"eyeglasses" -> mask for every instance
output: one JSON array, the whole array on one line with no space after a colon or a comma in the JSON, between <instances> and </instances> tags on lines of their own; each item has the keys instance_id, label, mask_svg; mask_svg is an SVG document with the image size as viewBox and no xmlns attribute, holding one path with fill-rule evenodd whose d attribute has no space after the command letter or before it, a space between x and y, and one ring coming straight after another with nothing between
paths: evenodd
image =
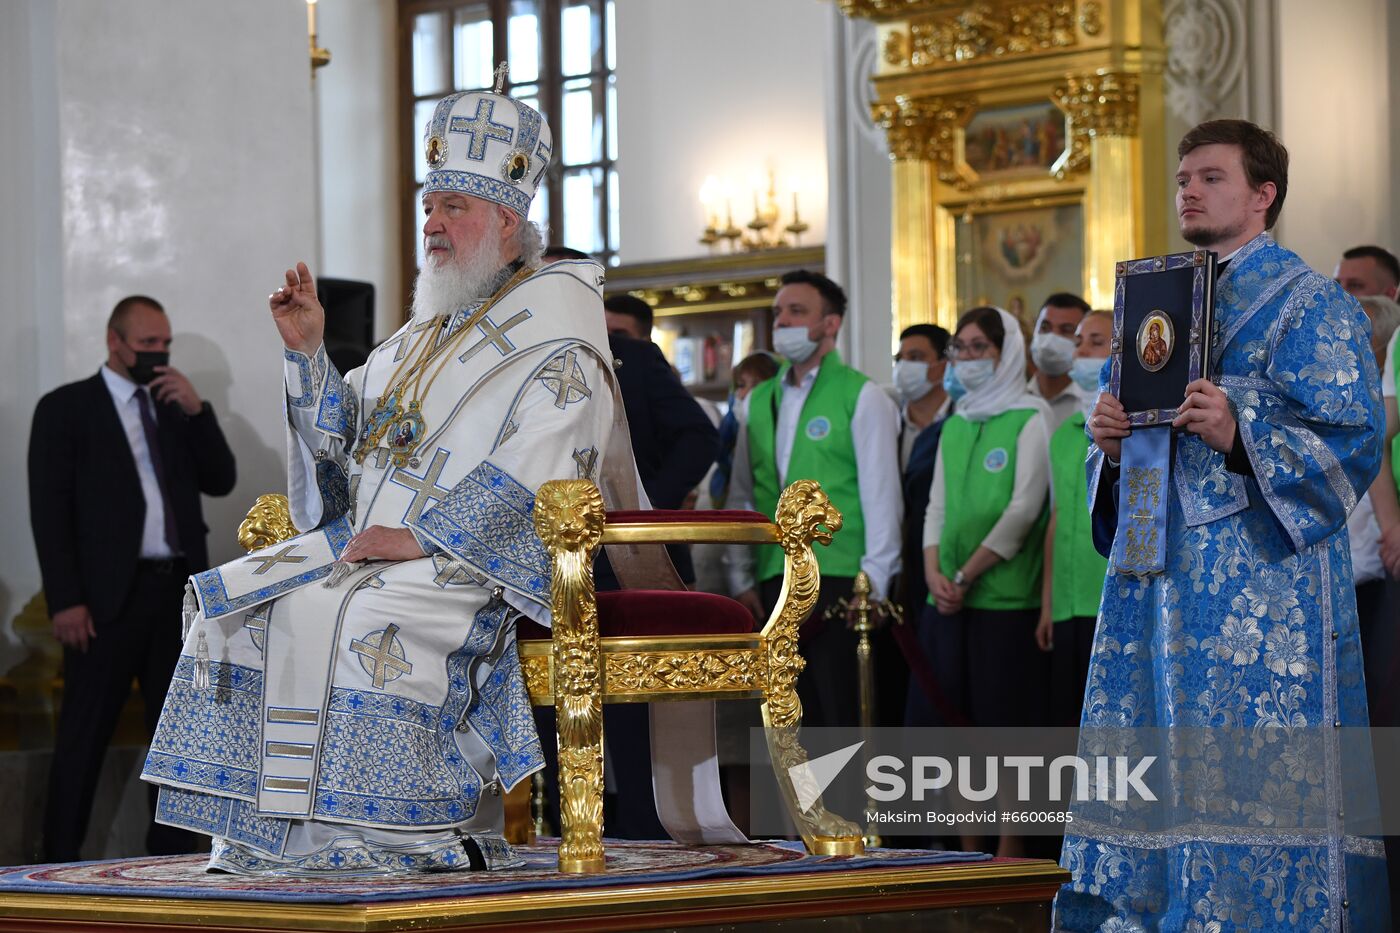
<instances>
[{"instance_id":1,"label":"eyeglasses","mask_svg":"<svg viewBox=\"0 0 1400 933\"><path fill-rule=\"evenodd\" d=\"M948 347L948 357L953 360L963 360L980 359L989 353L993 347L991 343L981 340L977 340L967 344L954 340Z\"/></svg>"}]
</instances>

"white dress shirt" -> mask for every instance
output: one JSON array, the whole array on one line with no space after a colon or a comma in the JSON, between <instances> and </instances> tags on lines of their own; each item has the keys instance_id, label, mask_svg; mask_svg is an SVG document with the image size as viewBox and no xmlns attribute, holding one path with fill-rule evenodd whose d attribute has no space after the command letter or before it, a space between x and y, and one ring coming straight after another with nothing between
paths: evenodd
<instances>
[{"instance_id":1,"label":"white dress shirt","mask_svg":"<svg viewBox=\"0 0 1400 933\"><path fill-rule=\"evenodd\" d=\"M119 374L104 364L100 372L110 393L127 438L136 467L146 507L143 525L140 558L163 559L175 556L166 542L165 531L164 505L141 418L139 393L149 394L147 390ZM152 399L152 418L156 416Z\"/></svg>"},{"instance_id":2,"label":"white dress shirt","mask_svg":"<svg viewBox=\"0 0 1400 933\"><path fill-rule=\"evenodd\" d=\"M1400 328L1395 333L1390 340L1382 373L1382 391L1384 397L1392 398L1396 397L1395 375L1394 362L1398 345L1400 345Z\"/></svg>"},{"instance_id":3,"label":"white dress shirt","mask_svg":"<svg viewBox=\"0 0 1400 933\"><path fill-rule=\"evenodd\" d=\"M922 432L937 423L949 414L952 403L951 397L945 397L944 401L936 412L929 424L922 427L917 426L908 418L908 403L902 403L899 408L900 416L899 445L900 449L900 468L901 476L908 465L914 446Z\"/></svg>"},{"instance_id":4,"label":"white dress shirt","mask_svg":"<svg viewBox=\"0 0 1400 933\"><path fill-rule=\"evenodd\" d=\"M1368 494L1364 494L1358 497L1356 506L1350 514L1347 522L1353 571L1354 585L1360 585L1367 582L1385 579L1386 573L1380 556L1381 534Z\"/></svg>"},{"instance_id":5,"label":"white dress shirt","mask_svg":"<svg viewBox=\"0 0 1400 933\"><path fill-rule=\"evenodd\" d=\"M874 596L885 598L892 578L899 568L903 506L898 459L899 410L893 401L872 381L867 381L860 391L851 422L852 437L865 530L865 549L860 568L869 575ZM820 364L804 377L800 385L785 383L776 419L775 452L779 486L787 486L787 474L801 413L819 371ZM735 447L729 494L730 508L753 509L753 474L745 430L740 430ZM731 592L737 593L754 588L752 548L737 546L731 549L729 563Z\"/></svg>"},{"instance_id":6,"label":"white dress shirt","mask_svg":"<svg viewBox=\"0 0 1400 933\"><path fill-rule=\"evenodd\" d=\"M1063 421L1076 411L1082 410L1084 403L1084 395L1072 381L1052 399L1043 399L1038 379L1033 375L1028 381L1026 388L1029 393L1044 400L1049 410L1050 420L1046 425L1047 436L1053 436Z\"/></svg>"}]
</instances>

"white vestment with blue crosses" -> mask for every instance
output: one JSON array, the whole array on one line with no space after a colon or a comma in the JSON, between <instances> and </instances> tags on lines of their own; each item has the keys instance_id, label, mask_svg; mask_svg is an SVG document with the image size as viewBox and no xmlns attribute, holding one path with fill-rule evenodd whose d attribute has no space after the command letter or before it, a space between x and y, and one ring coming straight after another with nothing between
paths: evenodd
<instances>
[{"instance_id":1,"label":"white vestment with blue crosses","mask_svg":"<svg viewBox=\"0 0 1400 933\"><path fill-rule=\"evenodd\" d=\"M385 445L358 461L352 455L363 425L425 321L411 321L373 352L365 365L342 377L325 357L288 353L289 493L295 525L313 530L191 578L200 610L185 645L142 776L162 786L157 819L214 837L213 867L246 872L449 870L468 867L462 837L474 839L490 869L519 864L502 838L502 794L544 765L516 650L515 623L522 613L549 624L550 561L533 528L533 499L544 481L580 477L579 450L594 450L593 469L601 471L616 403L602 308L600 266L582 261L550 264L516 285L456 342L422 406L427 435L411 461L396 467ZM352 534L374 525L411 529L430 556L405 562L367 562L343 579L330 573ZM458 334L475 308L429 327L426 338L441 343ZM201 632L209 655L210 685L196 688L194 673Z\"/></svg>"},{"instance_id":2,"label":"white vestment with blue crosses","mask_svg":"<svg viewBox=\"0 0 1400 933\"><path fill-rule=\"evenodd\" d=\"M1346 520L1377 474L1385 422L1367 318L1355 300L1266 235L1259 235L1230 260L1218 281L1209 376L1228 395L1252 475L1227 470L1225 457L1191 433L1174 436L1164 573L1144 576L1109 571L1094 639L1080 735L1080 757L1103 753L1102 735L1122 742L1118 754L1138 755L1132 744L1150 735L1167 777L1155 784L1156 802L1074 802L1060 863L1074 875L1056 898L1055 931L1354 931L1390 929L1384 853L1373 818L1378 813ZM1092 445L1087 463L1090 507L1109 528L1115 493L1101 451Z\"/></svg>"}]
</instances>

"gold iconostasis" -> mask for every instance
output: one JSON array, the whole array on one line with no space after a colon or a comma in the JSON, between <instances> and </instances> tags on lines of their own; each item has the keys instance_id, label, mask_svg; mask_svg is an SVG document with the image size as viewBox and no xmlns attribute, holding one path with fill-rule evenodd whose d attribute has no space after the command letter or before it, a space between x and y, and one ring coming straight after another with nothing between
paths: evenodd
<instances>
[{"instance_id":1,"label":"gold iconostasis","mask_svg":"<svg viewBox=\"0 0 1400 933\"><path fill-rule=\"evenodd\" d=\"M893 171L892 287L894 331L925 320L951 327L959 310L981 304L998 304L1030 323L1045 296L1060 290L1082 295L1095 307L1112 307L1115 261L1165 252L1168 235L1168 167L1165 163L1162 18L1159 0L995 0L973 4L926 0L838 0L846 15L872 19L878 24L881 55L876 75L874 117L888 135Z\"/></svg>"}]
</instances>

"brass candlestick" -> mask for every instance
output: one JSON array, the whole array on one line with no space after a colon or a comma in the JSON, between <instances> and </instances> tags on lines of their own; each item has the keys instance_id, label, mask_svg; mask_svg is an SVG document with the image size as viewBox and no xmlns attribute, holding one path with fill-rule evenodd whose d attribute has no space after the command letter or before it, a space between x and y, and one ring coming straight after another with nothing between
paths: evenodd
<instances>
[{"instance_id":1,"label":"brass candlestick","mask_svg":"<svg viewBox=\"0 0 1400 933\"><path fill-rule=\"evenodd\" d=\"M877 705L875 690L874 651L871 635L886 620L893 619L897 624L902 622L902 608L886 599L871 599L872 588L870 579L866 571L859 571L855 579L851 598L841 599L826 611L826 619L845 617L850 628L858 634L857 650L860 725L863 742L861 752L864 766L868 771L871 732L874 727ZM872 826L867 826L863 839L867 848L878 848L883 842ZM867 799L867 810L874 810L874 800Z\"/></svg>"},{"instance_id":2,"label":"brass candlestick","mask_svg":"<svg viewBox=\"0 0 1400 933\"><path fill-rule=\"evenodd\" d=\"M546 807L547 803L545 778L542 771L538 771L532 777L530 802L532 822L530 826L535 839L554 835L546 817Z\"/></svg>"}]
</instances>

